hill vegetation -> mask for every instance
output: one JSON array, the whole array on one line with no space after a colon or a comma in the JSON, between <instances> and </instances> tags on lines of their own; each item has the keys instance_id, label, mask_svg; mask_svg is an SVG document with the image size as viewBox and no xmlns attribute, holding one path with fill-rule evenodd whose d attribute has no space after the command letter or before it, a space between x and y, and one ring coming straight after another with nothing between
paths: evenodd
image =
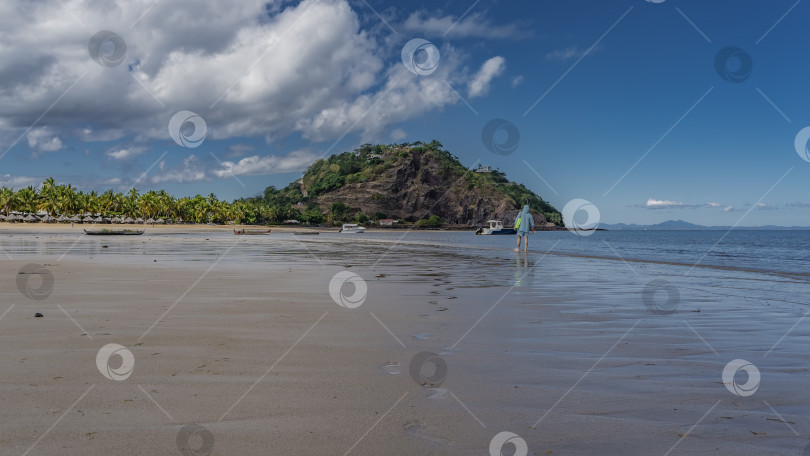
<instances>
[{"instance_id":1,"label":"hill vegetation","mask_svg":"<svg viewBox=\"0 0 810 456\"><path fill-rule=\"evenodd\" d=\"M264 204L281 206L294 202L302 211L300 219L307 222L337 224L348 221L361 222L390 218L418 224L428 227L444 224L465 225L479 225L492 218L510 221L524 204L529 204L539 222L561 226L562 218L558 210L523 185L510 182L501 171L477 172L466 167L437 141L427 143L417 142L392 145L364 145L353 151L334 155L314 162L301 179L280 190L268 186L261 200Z\"/></svg>"}]
</instances>

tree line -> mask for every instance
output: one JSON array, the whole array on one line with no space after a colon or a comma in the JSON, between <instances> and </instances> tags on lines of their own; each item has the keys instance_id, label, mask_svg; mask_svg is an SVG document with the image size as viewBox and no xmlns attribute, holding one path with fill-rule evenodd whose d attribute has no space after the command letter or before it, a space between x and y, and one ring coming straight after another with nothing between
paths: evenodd
<instances>
[{"instance_id":1,"label":"tree line","mask_svg":"<svg viewBox=\"0 0 810 456\"><path fill-rule=\"evenodd\" d=\"M47 178L39 188L30 186L16 190L0 186L0 212L7 216L12 212L29 213L46 212L51 216L92 215L110 217L118 216L136 218L161 218L194 223L266 223L281 222L289 218L294 218L300 214L292 208L265 203L259 199L242 199L231 203L220 200L212 193L207 196L200 195L176 198L163 190L152 190L142 193L134 188L125 193L117 192L111 189L99 194L95 191L83 192L70 185L57 184L53 178Z\"/></svg>"}]
</instances>

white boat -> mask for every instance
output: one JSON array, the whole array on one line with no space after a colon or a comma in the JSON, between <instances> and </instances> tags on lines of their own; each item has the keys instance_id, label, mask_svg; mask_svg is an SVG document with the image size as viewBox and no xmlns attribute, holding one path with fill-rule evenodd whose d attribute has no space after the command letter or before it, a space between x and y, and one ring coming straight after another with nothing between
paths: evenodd
<instances>
[{"instance_id":1,"label":"white boat","mask_svg":"<svg viewBox=\"0 0 810 456\"><path fill-rule=\"evenodd\" d=\"M364 233L365 229L365 227L360 226L356 224L343 224L341 230L338 232L343 233Z\"/></svg>"},{"instance_id":2,"label":"white boat","mask_svg":"<svg viewBox=\"0 0 810 456\"><path fill-rule=\"evenodd\" d=\"M513 228L504 228L502 221L498 220L488 220L489 226L488 228L479 228L474 234L481 235L497 235L512 234L516 234L516 230Z\"/></svg>"}]
</instances>

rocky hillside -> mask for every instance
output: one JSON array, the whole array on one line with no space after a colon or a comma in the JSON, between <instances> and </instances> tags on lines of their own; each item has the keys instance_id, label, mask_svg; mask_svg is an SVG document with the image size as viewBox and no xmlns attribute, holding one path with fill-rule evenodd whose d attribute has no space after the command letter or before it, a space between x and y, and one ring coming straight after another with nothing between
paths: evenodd
<instances>
[{"instance_id":1,"label":"rocky hillside","mask_svg":"<svg viewBox=\"0 0 810 456\"><path fill-rule=\"evenodd\" d=\"M437 215L445 223L463 225L481 225L490 219L498 219L510 224L522 205L528 203L536 215L536 225L561 225L561 216L559 211L523 185L509 182L503 173L496 170L488 172L476 172L465 167L437 141L432 142L394 145L365 145L354 151L340 154L315 162L298 182L281 191L287 198L303 200L309 209L318 207L326 217L336 203L345 205L348 218L360 211L370 217L376 214L413 222Z\"/></svg>"}]
</instances>

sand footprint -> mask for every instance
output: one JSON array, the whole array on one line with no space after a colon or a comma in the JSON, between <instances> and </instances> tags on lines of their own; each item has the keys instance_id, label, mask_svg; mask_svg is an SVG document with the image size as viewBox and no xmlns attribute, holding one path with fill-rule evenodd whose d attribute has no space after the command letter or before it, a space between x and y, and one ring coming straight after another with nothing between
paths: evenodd
<instances>
[{"instance_id":1,"label":"sand footprint","mask_svg":"<svg viewBox=\"0 0 810 456\"><path fill-rule=\"evenodd\" d=\"M430 400L439 400L444 399L447 394L450 390L447 388L435 388L424 388L429 394L425 397Z\"/></svg>"},{"instance_id":2,"label":"sand footprint","mask_svg":"<svg viewBox=\"0 0 810 456\"><path fill-rule=\"evenodd\" d=\"M415 437L440 445L453 443L452 441L445 438L434 435L429 435L434 433L426 424L420 421L416 421L414 422L410 422L405 424L404 430L406 434Z\"/></svg>"}]
</instances>

